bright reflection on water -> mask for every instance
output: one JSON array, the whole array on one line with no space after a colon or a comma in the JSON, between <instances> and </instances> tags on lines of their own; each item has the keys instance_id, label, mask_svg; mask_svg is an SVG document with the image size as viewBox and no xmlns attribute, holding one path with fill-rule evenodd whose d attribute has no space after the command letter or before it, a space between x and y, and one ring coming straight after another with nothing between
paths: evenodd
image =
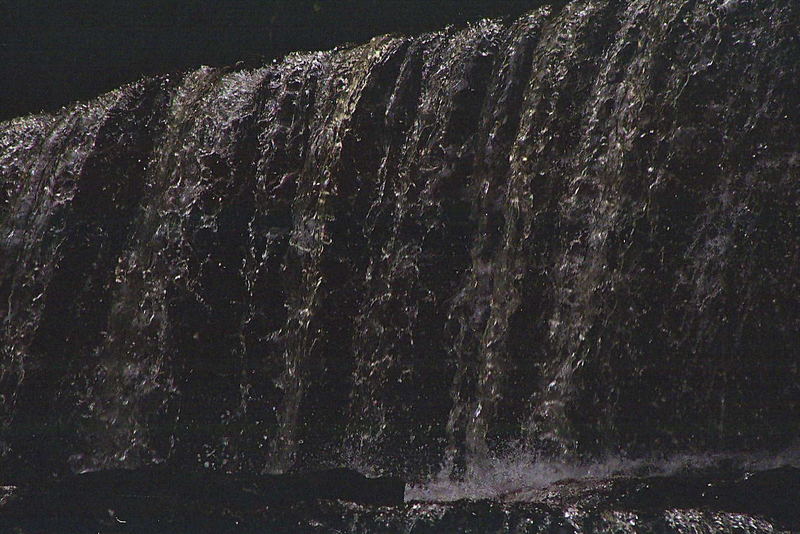
<instances>
[{"instance_id":1,"label":"bright reflection on water","mask_svg":"<svg viewBox=\"0 0 800 534\"><path fill-rule=\"evenodd\" d=\"M519 453L482 462L483 466L473 466L462 480L452 480L447 469L428 482L406 486L405 501L445 502L463 499L498 499L512 501L529 500L531 491L543 489L560 481L572 479L580 480L615 477L666 476L705 470L730 470L759 471L786 466L800 467L800 447L795 446L778 453L743 453L685 454L659 458L631 459L609 457L602 461L581 463L572 463L540 459L530 453Z\"/></svg>"}]
</instances>

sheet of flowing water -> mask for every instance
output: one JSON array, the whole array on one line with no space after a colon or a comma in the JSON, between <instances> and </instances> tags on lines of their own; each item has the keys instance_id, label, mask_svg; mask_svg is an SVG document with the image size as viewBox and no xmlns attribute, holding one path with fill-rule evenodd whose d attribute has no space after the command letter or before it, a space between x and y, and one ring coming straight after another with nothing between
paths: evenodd
<instances>
[{"instance_id":1,"label":"sheet of flowing water","mask_svg":"<svg viewBox=\"0 0 800 534\"><path fill-rule=\"evenodd\" d=\"M148 79L50 116L25 117L0 124L0 290L2 337L0 458L7 472L76 470L157 462L234 471L283 471L345 465L420 481L440 473L466 478L464 485L411 489L411 495L482 494L481 481L511 486L604 468L580 466L603 457L647 457L689 451L776 450L796 440L800 416L797 348L800 344L800 127L798 5L794 0L577 1L545 7L515 21L488 21L417 37L393 36L330 52L296 54L257 70L209 69ZM501 460L515 443L523 460Z\"/></svg>"}]
</instances>

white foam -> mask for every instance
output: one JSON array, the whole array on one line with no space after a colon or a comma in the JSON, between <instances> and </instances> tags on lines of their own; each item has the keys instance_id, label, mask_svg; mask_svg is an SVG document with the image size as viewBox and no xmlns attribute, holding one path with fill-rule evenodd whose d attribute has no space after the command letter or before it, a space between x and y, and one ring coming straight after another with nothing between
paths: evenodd
<instances>
[{"instance_id":1,"label":"white foam","mask_svg":"<svg viewBox=\"0 0 800 534\"><path fill-rule=\"evenodd\" d=\"M504 458L494 458L469 468L463 480L451 480L448 469L425 483L407 486L405 496L405 501L446 502L464 499L494 499L515 500L524 499L525 491L545 488L557 482L570 479L606 478L616 476L663 476L709 468L722 465L749 471L758 471L790 465L800 467L800 447L794 447L778 453L740 453L684 454L660 458L632 459L617 457L609 457L601 461L581 463L544 460L531 453L517 453Z\"/></svg>"}]
</instances>

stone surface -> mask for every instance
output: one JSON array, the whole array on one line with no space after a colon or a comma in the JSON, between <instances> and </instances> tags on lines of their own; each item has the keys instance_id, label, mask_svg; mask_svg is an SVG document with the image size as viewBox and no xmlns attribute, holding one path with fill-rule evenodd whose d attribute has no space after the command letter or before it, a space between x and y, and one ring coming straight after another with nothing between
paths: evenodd
<instances>
[{"instance_id":1,"label":"stone surface","mask_svg":"<svg viewBox=\"0 0 800 534\"><path fill-rule=\"evenodd\" d=\"M222 476L211 473L178 474L155 470L100 472L68 478L48 491L28 490L0 509L0 528L25 534L64 532L289 532L484 533L685 533L746 532L769 533L800 530L800 469L786 468L752 473L687 473L671 476L568 480L541 489L503 499L438 503L413 502L391 506L368 506L348 502L353 495L344 490L354 474L340 471L283 477L251 478ZM368 500L369 489L380 494L380 485L394 482L360 479L359 500ZM338 500L319 498L318 497L346 497Z\"/></svg>"}]
</instances>

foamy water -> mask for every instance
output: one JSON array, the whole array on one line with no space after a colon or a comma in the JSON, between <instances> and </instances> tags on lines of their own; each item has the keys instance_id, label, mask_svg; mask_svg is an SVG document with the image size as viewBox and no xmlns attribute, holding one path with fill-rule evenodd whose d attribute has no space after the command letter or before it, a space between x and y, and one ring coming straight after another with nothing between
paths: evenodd
<instances>
[{"instance_id":1,"label":"foamy water","mask_svg":"<svg viewBox=\"0 0 800 534\"><path fill-rule=\"evenodd\" d=\"M800 466L800 447L794 447L778 453L741 453L685 454L659 458L633 459L610 457L598 462L573 463L542 459L531 453L521 453L502 458L494 458L470 468L463 480L452 480L449 476L449 470L444 470L434 478L424 483L406 486L405 501L445 502L463 499L496 499L513 500L524 499L525 490L543 489L562 480L575 479L606 478L616 476L665 476L722 466L750 471L759 471L786 466Z\"/></svg>"}]
</instances>

